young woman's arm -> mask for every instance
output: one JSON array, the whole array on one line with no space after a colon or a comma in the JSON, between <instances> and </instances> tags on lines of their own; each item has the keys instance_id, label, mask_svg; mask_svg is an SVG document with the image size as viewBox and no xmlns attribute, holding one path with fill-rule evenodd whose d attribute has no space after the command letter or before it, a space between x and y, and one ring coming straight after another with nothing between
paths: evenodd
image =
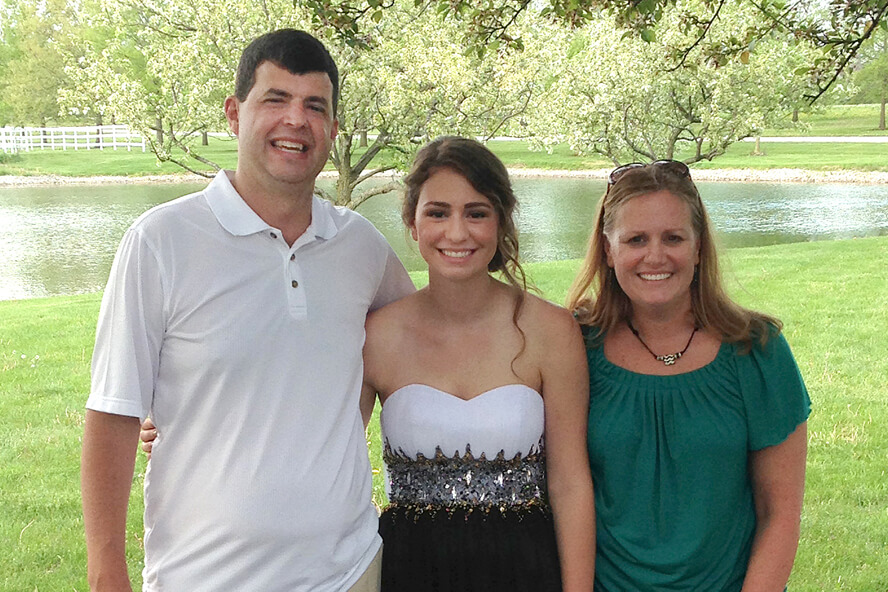
<instances>
[{"instance_id":1,"label":"young woman's arm","mask_svg":"<svg viewBox=\"0 0 888 592\"><path fill-rule=\"evenodd\" d=\"M553 511L562 572L563 588L565 592L592 590L594 578L595 538L595 523L593 489L587 453L587 430L589 395L589 377L584 345L578 324L566 310L551 308L545 316L545 340L541 368L545 409L545 438L549 497Z\"/></svg>"}]
</instances>

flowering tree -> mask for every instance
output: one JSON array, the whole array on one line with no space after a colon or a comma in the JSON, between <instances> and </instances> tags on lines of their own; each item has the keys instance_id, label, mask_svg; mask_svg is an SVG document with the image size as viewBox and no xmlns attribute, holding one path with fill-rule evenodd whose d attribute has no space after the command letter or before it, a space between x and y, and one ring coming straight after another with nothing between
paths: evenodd
<instances>
[{"instance_id":1,"label":"flowering tree","mask_svg":"<svg viewBox=\"0 0 888 592\"><path fill-rule=\"evenodd\" d=\"M65 102L80 103L88 96L100 110L105 110L144 133L159 160L171 161L197 173L220 168L204 156L196 141L203 131L226 129L221 104L232 91L237 61L244 46L259 34L285 26L312 30L323 38L337 62L341 73L340 130L331 158L339 173L335 195L328 196L336 203L354 208L371 196L393 189L392 183L358 191L358 186L369 178L407 163L418 144L443 132L490 136L525 109L532 93L534 68L520 53L489 52L482 56L464 53L454 23L442 23L426 10L414 10L412 1L389 11L362 36L361 43L341 44L333 31L315 28L308 13L297 8L288 0L265 0L261 5L242 0L227 4L223 12L210 0L145 0L136 5L124 0L108 0L95 18L106 35L85 42L84 55L67 69L75 83L63 96ZM372 137L365 150L356 139ZM388 164L374 166L385 151Z\"/></svg>"},{"instance_id":2,"label":"flowering tree","mask_svg":"<svg viewBox=\"0 0 888 592\"><path fill-rule=\"evenodd\" d=\"M804 47L785 39L773 38L754 45L753 50L732 58L715 59L705 46L691 52L679 68L671 68L670 48L686 41L679 22L663 28L657 38L650 41L627 37L606 20L598 20L572 32L550 28L550 35L526 43L561 48L561 55L549 59L560 66L552 73L542 95L542 105L527 122L527 133L544 147L567 141L576 152L602 154L617 164L634 160L682 159L689 163L716 158L732 143L754 133L786 115L803 86L795 73L799 62L807 57ZM753 27L757 16L749 11L724 11L725 28L710 31L707 43L721 43L721 37L740 27Z\"/></svg>"},{"instance_id":3,"label":"flowering tree","mask_svg":"<svg viewBox=\"0 0 888 592\"><path fill-rule=\"evenodd\" d=\"M886 104L888 104L888 34L882 32L872 38L870 45L863 51L864 62L860 69L855 75L854 80L860 88L861 95L872 101L880 104L880 110L878 130L886 130Z\"/></svg>"},{"instance_id":4,"label":"flowering tree","mask_svg":"<svg viewBox=\"0 0 888 592\"><path fill-rule=\"evenodd\" d=\"M752 45L775 34L788 34L819 49L805 65L809 89L806 97L812 102L824 94L836 81L878 26L884 27L888 14L888 0L828 0L823 2L771 0L601 0L487 0L416 0L415 4L427 6L446 16L460 21L468 43L481 52L493 42L521 48L527 40L516 25L526 13L535 13L571 27L579 27L604 16L612 17L621 28L639 39L649 42L661 35L664 29L678 22L687 36L681 44L672 46L668 62L670 68L682 65L697 49L704 48L710 59L725 60L752 50ZM358 41L365 22L381 18L393 3L380 0L303 0L303 4L311 8L315 23L334 25L340 36L352 43ZM736 23L731 35L713 44L710 33L727 11L734 7L755 12L758 18L755 23Z\"/></svg>"}]
</instances>

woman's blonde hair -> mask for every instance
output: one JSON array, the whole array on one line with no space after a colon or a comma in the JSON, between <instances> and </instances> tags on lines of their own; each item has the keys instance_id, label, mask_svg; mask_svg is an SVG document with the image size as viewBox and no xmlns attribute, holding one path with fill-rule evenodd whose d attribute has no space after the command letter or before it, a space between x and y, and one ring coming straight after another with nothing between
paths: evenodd
<instances>
[{"instance_id":1,"label":"woman's blonde hair","mask_svg":"<svg viewBox=\"0 0 888 592\"><path fill-rule=\"evenodd\" d=\"M595 336L602 336L630 318L632 307L630 300L620 286L613 270L608 264L605 247L607 234L613 229L616 215L620 208L631 199L659 191L667 191L687 203L694 233L699 242L699 261L690 287L693 317L697 327L717 332L725 341L742 344L745 351L756 341L764 344L770 336L782 329L782 324L777 318L741 307L730 299L723 287L711 222L696 187L688 174L677 172L676 167L656 163L626 170L606 191L599 203L587 252L582 267L569 291L566 305L577 317L580 323L597 329Z\"/></svg>"}]
</instances>

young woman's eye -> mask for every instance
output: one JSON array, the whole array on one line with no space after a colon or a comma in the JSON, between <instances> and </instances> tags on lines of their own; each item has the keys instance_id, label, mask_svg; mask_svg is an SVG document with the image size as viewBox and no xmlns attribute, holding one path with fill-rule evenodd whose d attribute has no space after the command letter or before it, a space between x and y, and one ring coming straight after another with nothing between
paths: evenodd
<instances>
[{"instance_id":1,"label":"young woman's eye","mask_svg":"<svg viewBox=\"0 0 888 592\"><path fill-rule=\"evenodd\" d=\"M425 215L426 217L435 218L441 218L445 217L446 213L442 210L427 210L425 211Z\"/></svg>"},{"instance_id":2,"label":"young woman's eye","mask_svg":"<svg viewBox=\"0 0 888 592\"><path fill-rule=\"evenodd\" d=\"M471 218L478 219L483 219L488 217L488 212L481 210L477 210L469 213L469 217Z\"/></svg>"}]
</instances>

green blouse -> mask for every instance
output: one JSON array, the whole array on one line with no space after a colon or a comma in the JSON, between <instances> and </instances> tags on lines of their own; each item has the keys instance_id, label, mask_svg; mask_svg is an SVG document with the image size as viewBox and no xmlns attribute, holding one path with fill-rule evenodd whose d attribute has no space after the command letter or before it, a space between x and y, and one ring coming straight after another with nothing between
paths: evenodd
<instances>
[{"instance_id":1,"label":"green blouse","mask_svg":"<svg viewBox=\"0 0 888 592\"><path fill-rule=\"evenodd\" d=\"M588 434L588 446L594 483L597 521L596 591L740 591L756 525L750 478L747 469L749 452L782 443L810 414L810 399L787 342L780 334L744 356L735 344L723 343L714 361L699 369L675 376L642 375L619 367L606 360L600 340L587 346L591 391Z\"/></svg>"}]
</instances>

